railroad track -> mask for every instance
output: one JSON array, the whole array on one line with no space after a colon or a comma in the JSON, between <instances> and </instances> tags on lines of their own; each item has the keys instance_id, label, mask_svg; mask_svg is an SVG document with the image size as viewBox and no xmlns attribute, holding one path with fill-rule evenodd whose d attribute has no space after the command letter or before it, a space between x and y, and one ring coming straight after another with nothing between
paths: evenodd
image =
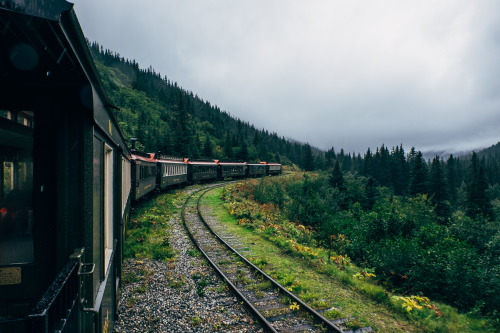
<instances>
[{"instance_id":1,"label":"railroad track","mask_svg":"<svg viewBox=\"0 0 500 333\"><path fill-rule=\"evenodd\" d=\"M333 332L352 333L371 332L372 328L368 327L355 330L346 329L342 324L347 321L355 318L347 318L333 321L327 319L320 314L321 310L317 311L309 306L249 261L213 230L206 222L200 209L200 201L203 195L214 188L227 185L228 184L213 184L191 194L186 200L182 209L182 219L185 227L190 237L200 251L223 279L236 296L242 301L252 315L262 326L267 332Z\"/></svg>"}]
</instances>

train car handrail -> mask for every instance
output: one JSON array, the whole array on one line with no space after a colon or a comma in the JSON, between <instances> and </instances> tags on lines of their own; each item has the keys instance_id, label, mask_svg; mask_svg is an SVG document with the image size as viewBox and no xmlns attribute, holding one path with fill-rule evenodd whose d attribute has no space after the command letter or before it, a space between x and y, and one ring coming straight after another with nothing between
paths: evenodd
<instances>
[{"instance_id":1,"label":"train car handrail","mask_svg":"<svg viewBox=\"0 0 500 333\"><path fill-rule=\"evenodd\" d=\"M66 324L78 300L78 282L79 260L71 257L40 300L34 307L31 314L26 317L27 325L31 332L52 332L56 331L63 332Z\"/></svg>"}]
</instances>

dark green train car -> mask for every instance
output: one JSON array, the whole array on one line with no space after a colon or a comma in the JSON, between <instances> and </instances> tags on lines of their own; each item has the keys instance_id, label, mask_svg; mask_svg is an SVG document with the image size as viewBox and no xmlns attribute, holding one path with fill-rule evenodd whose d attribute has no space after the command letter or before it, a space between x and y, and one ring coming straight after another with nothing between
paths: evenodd
<instances>
[{"instance_id":1,"label":"dark green train car","mask_svg":"<svg viewBox=\"0 0 500 333\"><path fill-rule=\"evenodd\" d=\"M164 190L171 187L175 186L179 186L187 183L188 179L188 164L184 158L180 158L165 156L160 155L162 154L156 154L158 173L157 185L159 190Z\"/></svg>"},{"instance_id":2,"label":"dark green train car","mask_svg":"<svg viewBox=\"0 0 500 333\"><path fill-rule=\"evenodd\" d=\"M0 0L0 282L0 332L111 332L116 312L116 292L120 275L124 226L128 217L130 190L130 167L129 154L111 107L101 85L85 39L71 4L63 0Z\"/></svg>"},{"instance_id":3,"label":"dark green train car","mask_svg":"<svg viewBox=\"0 0 500 333\"><path fill-rule=\"evenodd\" d=\"M246 176L247 174L247 163L245 162L218 162L218 178L222 180L226 178L242 178Z\"/></svg>"}]
</instances>

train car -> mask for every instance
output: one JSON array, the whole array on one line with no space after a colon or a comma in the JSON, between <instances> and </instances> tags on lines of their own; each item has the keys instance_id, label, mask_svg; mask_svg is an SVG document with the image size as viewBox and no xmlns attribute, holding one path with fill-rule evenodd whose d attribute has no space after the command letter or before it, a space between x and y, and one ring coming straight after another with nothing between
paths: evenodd
<instances>
[{"instance_id":1,"label":"train car","mask_svg":"<svg viewBox=\"0 0 500 333\"><path fill-rule=\"evenodd\" d=\"M132 200L137 201L154 191L157 187L157 162L153 154L145 153L132 149L131 161L132 163L131 172L132 194Z\"/></svg>"},{"instance_id":2,"label":"train car","mask_svg":"<svg viewBox=\"0 0 500 333\"><path fill-rule=\"evenodd\" d=\"M0 5L0 92L0 332L112 332L116 309L116 292L120 277L123 237L123 225L127 223L130 200L130 168L129 153L109 101L103 89L84 36L71 3L61 0L1 0Z\"/></svg>"},{"instance_id":3,"label":"train car","mask_svg":"<svg viewBox=\"0 0 500 333\"><path fill-rule=\"evenodd\" d=\"M266 169L266 175L270 176L282 174L282 168L281 164L277 163L267 162L262 162L260 163L265 163Z\"/></svg>"},{"instance_id":4,"label":"train car","mask_svg":"<svg viewBox=\"0 0 500 333\"><path fill-rule=\"evenodd\" d=\"M247 166L247 177L260 177L266 175L266 166L265 164L261 164L253 163L255 164L248 163Z\"/></svg>"},{"instance_id":5,"label":"train car","mask_svg":"<svg viewBox=\"0 0 500 333\"><path fill-rule=\"evenodd\" d=\"M160 154L156 154L155 157L157 161L157 184L158 190L164 190L169 187L181 185L187 183L188 179L188 164L184 158L180 158L167 156L164 156Z\"/></svg>"},{"instance_id":6,"label":"train car","mask_svg":"<svg viewBox=\"0 0 500 333\"><path fill-rule=\"evenodd\" d=\"M245 162L218 162L218 178L222 180L225 178L242 178L246 176L247 172L247 163Z\"/></svg>"},{"instance_id":7,"label":"train car","mask_svg":"<svg viewBox=\"0 0 500 333\"><path fill-rule=\"evenodd\" d=\"M188 163L188 182L192 184L202 182L212 181L217 179L218 175L218 165L216 161L212 161L190 160Z\"/></svg>"}]
</instances>

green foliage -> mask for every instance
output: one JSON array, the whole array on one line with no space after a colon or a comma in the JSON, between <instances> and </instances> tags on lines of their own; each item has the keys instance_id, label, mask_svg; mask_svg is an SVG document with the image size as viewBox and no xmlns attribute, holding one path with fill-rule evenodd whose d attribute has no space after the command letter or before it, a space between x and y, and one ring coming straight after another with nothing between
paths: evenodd
<instances>
[{"instance_id":1,"label":"green foliage","mask_svg":"<svg viewBox=\"0 0 500 333\"><path fill-rule=\"evenodd\" d=\"M166 222L168 218L169 213L173 207L173 201L167 201L171 196L164 194L151 199L150 201L141 203L133 210L127 227L124 251L124 256L138 259L145 258L150 258L158 260L167 261L175 256L175 250L171 247L168 232L169 226Z\"/></svg>"},{"instance_id":2,"label":"green foliage","mask_svg":"<svg viewBox=\"0 0 500 333\"><path fill-rule=\"evenodd\" d=\"M282 163L293 163L303 166L303 155L305 150L312 154L311 147L288 140L265 130L258 130L252 125L232 117L226 112L184 89L174 82L156 72L152 67L141 69L135 60L128 60L109 50L105 50L96 43L91 43L90 48L104 86L112 103L120 109L114 112L127 140L133 137L138 138L140 150L151 152L161 151L166 154L175 156L195 158L239 159L251 162L278 160ZM308 164L313 159L307 159Z\"/></svg>"},{"instance_id":3,"label":"green foliage","mask_svg":"<svg viewBox=\"0 0 500 333\"><path fill-rule=\"evenodd\" d=\"M245 216L245 225L251 226L286 252L313 260L322 257L336 264L339 269L347 269L350 260L363 267L372 267L372 270L358 270L340 277L345 283L355 286L357 281L374 279L394 291L420 293L433 299L445 301L465 311L474 309L484 315L493 316L499 312L500 278L500 227L498 221L489 219L485 216L474 219L458 210L450 216L445 225L435 211L435 201L425 193L410 197L394 196L388 189L378 188L378 197L371 210L362 206L359 201L364 200L362 188L368 178L348 173L344 180L349 204L345 206L339 205L338 190L330 186L326 175L296 175L257 182L251 182L226 191L224 197L231 202L233 214L240 212ZM381 302L388 302L387 294L381 290L365 287L366 292ZM305 244L322 244L331 254ZM300 221L291 228L285 220ZM255 206L252 198L258 198L261 205Z\"/></svg>"}]
</instances>

